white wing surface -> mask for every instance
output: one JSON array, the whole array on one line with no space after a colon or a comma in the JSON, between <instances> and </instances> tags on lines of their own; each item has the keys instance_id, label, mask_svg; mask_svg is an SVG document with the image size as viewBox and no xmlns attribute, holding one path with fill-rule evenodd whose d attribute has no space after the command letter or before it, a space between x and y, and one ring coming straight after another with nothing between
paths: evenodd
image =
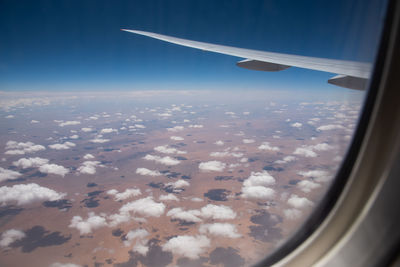
<instances>
[{"instance_id":1,"label":"white wing surface","mask_svg":"<svg viewBox=\"0 0 400 267\"><path fill-rule=\"evenodd\" d=\"M237 66L253 70L270 71L278 71L286 69L292 66L296 67L309 69L339 74L328 81L329 83L343 87L361 90L365 89L371 72L372 65L369 63L320 58L294 55L279 53L269 52L240 48L194 41L148 32L135 30L121 29L124 31L146 36L171 43L184 46L212 52L224 54L238 57L246 59L237 63Z\"/></svg>"}]
</instances>

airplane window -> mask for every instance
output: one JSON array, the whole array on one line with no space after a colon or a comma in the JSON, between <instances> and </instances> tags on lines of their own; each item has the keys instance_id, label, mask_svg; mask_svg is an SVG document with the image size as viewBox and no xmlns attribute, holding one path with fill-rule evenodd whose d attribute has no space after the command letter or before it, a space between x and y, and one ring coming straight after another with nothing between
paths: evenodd
<instances>
[{"instance_id":1,"label":"airplane window","mask_svg":"<svg viewBox=\"0 0 400 267\"><path fill-rule=\"evenodd\" d=\"M300 2L286 1L66 1L1 1L0 6L0 154L0 266L41 266L62 267L91 266L252 266L278 249L302 228L331 185L350 145L363 103L378 46L385 13L386 1L372 0L304 1Z\"/></svg>"}]
</instances>

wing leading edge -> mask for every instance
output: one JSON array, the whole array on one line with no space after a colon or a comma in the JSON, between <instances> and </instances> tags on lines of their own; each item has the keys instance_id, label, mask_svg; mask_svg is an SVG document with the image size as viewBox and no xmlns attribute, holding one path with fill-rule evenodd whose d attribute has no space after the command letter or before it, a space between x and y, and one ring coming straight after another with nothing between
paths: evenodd
<instances>
[{"instance_id":1,"label":"wing leading edge","mask_svg":"<svg viewBox=\"0 0 400 267\"><path fill-rule=\"evenodd\" d=\"M361 90L365 90L371 71L372 65L369 63L310 57L262 51L226 46L189 40L148 32L135 30L122 29L120 30L146 36L171 43L184 46L212 52L229 55L237 57L244 58L244 60L238 62L237 66L252 70L269 71L280 71L289 68L290 66L309 69L339 74L328 80L328 83L347 88Z\"/></svg>"}]
</instances>

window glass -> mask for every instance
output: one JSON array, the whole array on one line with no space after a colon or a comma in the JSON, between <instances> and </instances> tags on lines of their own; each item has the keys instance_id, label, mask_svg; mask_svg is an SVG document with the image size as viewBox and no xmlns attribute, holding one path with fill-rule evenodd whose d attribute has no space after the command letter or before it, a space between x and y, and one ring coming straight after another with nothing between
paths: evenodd
<instances>
[{"instance_id":1,"label":"window glass","mask_svg":"<svg viewBox=\"0 0 400 267\"><path fill-rule=\"evenodd\" d=\"M360 62L371 68L377 49L386 6L386 1L339 1L330 2L312 1L38 1L1 1L0 6L0 197L0 266L227 266L249 266L266 257L298 231L329 188L351 142L366 91L343 88L340 79L329 80L339 74L303 68L292 67L278 72L255 71L234 66L241 58L188 48L121 31L121 28L148 31L186 39L263 51L310 57Z\"/></svg>"}]
</instances>

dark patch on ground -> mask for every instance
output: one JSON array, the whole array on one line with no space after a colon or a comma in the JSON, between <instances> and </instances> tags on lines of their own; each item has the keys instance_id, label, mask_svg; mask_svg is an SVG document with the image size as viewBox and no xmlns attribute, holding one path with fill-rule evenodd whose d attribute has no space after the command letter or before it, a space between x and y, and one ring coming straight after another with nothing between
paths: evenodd
<instances>
[{"instance_id":1,"label":"dark patch on ground","mask_svg":"<svg viewBox=\"0 0 400 267\"><path fill-rule=\"evenodd\" d=\"M94 150L96 148L94 147L84 147L85 150Z\"/></svg>"},{"instance_id":2,"label":"dark patch on ground","mask_svg":"<svg viewBox=\"0 0 400 267\"><path fill-rule=\"evenodd\" d=\"M94 267L99 267L104 266L104 264L99 262L95 262L94 265Z\"/></svg>"},{"instance_id":3,"label":"dark patch on ground","mask_svg":"<svg viewBox=\"0 0 400 267\"><path fill-rule=\"evenodd\" d=\"M112 148L106 148L102 150L105 152L110 152L115 150L119 150L120 149Z\"/></svg>"},{"instance_id":4,"label":"dark patch on ground","mask_svg":"<svg viewBox=\"0 0 400 267\"><path fill-rule=\"evenodd\" d=\"M294 179L294 180L290 180L289 183L291 185L295 185L302 180Z\"/></svg>"},{"instance_id":5,"label":"dark patch on ground","mask_svg":"<svg viewBox=\"0 0 400 267\"><path fill-rule=\"evenodd\" d=\"M114 236L121 236L124 232L120 229L119 228L114 230L113 229L112 234Z\"/></svg>"},{"instance_id":6,"label":"dark patch on ground","mask_svg":"<svg viewBox=\"0 0 400 267\"><path fill-rule=\"evenodd\" d=\"M22 252L27 253L31 252L37 248L42 247L46 247L50 246L61 245L69 241L72 236L64 236L59 232L51 232L47 231L44 227L40 226L35 226L25 232L26 237L11 244L13 248L21 247Z\"/></svg>"},{"instance_id":7,"label":"dark patch on ground","mask_svg":"<svg viewBox=\"0 0 400 267\"><path fill-rule=\"evenodd\" d=\"M254 162L260 159L258 158L256 158L252 157L254 158L250 158L249 157L248 162L252 163L250 162Z\"/></svg>"},{"instance_id":8,"label":"dark patch on ground","mask_svg":"<svg viewBox=\"0 0 400 267\"><path fill-rule=\"evenodd\" d=\"M206 143L206 141L196 141L197 144L202 144Z\"/></svg>"},{"instance_id":9,"label":"dark patch on ground","mask_svg":"<svg viewBox=\"0 0 400 267\"><path fill-rule=\"evenodd\" d=\"M108 264L112 264L113 260L111 259L107 259L104 261Z\"/></svg>"},{"instance_id":10,"label":"dark patch on ground","mask_svg":"<svg viewBox=\"0 0 400 267\"><path fill-rule=\"evenodd\" d=\"M169 221L174 222L178 222L179 226L188 226L193 225L196 223L194 222L188 222L183 220L177 219L172 219Z\"/></svg>"},{"instance_id":11,"label":"dark patch on ground","mask_svg":"<svg viewBox=\"0 0 400 267\"><path fill-rule=\"evenodd\" d=\"M179 230L184 231L188 230L190 228L184 227L180 227Z\"/></svg>"},{"instance_id":12,"label":"dark patch on ground","mask_svg":"<svg viewBox=\"0 0 400 267\"><path fill-rule=\"evenodd\" d=\"M190 180L191 178L191 176L186 175L182 175L181 178L183 179Z\"/></svg>"},{"instance_id":13,"label":"dark patch on ground","mask_svg":"<svg viewBox=\"0 0 400 267\"><path fill-rule=\"evenodd\" d=\"M210 262L211 264L220 266L231 267L237 267L244 266L245 262L244 258L243 258L239 255L237 250L231 247L226 248L220 247L218 247L210 253L210 258L209 256Z\"/></svg>"},{"instance_id":14,"label":"dark patch on ground","mask_svg":"<svg viewBox=\"0 0 400 267\"><path fill-rule=\"evenodd\" d=\"M178 159L176 160L182 160L183 161L188 159L186 157L178 156L174 158Z\"/></svg>"},{"instance_id":15,"label":"dark patch on ground","mask_svg":"<svg viewBox=\"0 0 400 267\"><path fill-rule=\"evenodd\" d=\"M148 184L147 185L154 188L163 188L164 184L161 182L157 183L153 182L151 182Z\"/></svg>"},{"instance_id":16,"label":"dark patch on ground","mask_svg":"<svg viewBox=\"0 0 400 267\"><path fill-rule=\"evenodd\" d=\"M65 258L71 258L72 257L72 253L68 253L70 254L64 255Z\"/></svg>"},{"instance_id":17,"label":"dark patch on ground","mask_svg":"<svg viewBox=\"0 0 400 267\"><path fill-rule=\"evenodd\" d=\"M51 201L46 201L42 203L43 205L43 206L51 208L65 209L67 210L72 207L72 203L69 200L63 199L59 200Z\"/></svg>"},{"instance_id":18,"label":"dark patch on ground","mask_svg":"<svg viewBox=\"0 0 400 267\"><path fill-rule=\"evenodd\" d=\"M8 206L0 208L0 218L1 218L5 216L13 216L18 215L22 210L23 212L23 208L16 208Z\"/></svg>"},{"instance_id":19,"label":"dark patch on ground","mask_svg":"<svg viewBox=\"0 0 400 267\"><path fill-rule=\"evenodd\" d=\"M187 267L202 267L207 266L202 263L205 263L209 261L209 259L204 257L200 257L199 259L191 259L184 257L185 258L180 258L177 260L177 264L178 266Z\"/></svg>"},{"instance_id":20,"label":"dark patch on ground","mask_svg":"<svg viewBox=\"0 0 400 267\"><path fill-rule=\"evenodd\" d=\"M274 171L279 172L284 171L284 168L279 167L275 168L277 167L267 166L266 166L262 169L268 171Z\"/></svg>"},{"instance_id":21,"label":"dark patch on ground","mask_svg":"<svg viewBox=\"0 0 400 267\"><path fill-rule=\"evenodd\" d=\"M40 178L46 177L48 175L45 173L43 173L39 171L36 171L36 172L28 176L31 178L35 177Z\"/></svg>"},{"instance_id":22,"label":"dark patch on ground","mask_svg":"<svg viewBox=\"0 0 400 267\"><path fill-rule=\"evenodd\" d=\"M218 181L231 180L233 179L233 176L216 176L214 179Z\"/></svg>"},{"instance_id":23,"label":"dark patch on ground","mask_svg":"<svg viewBox=\"0 0 400 267\"><path fill-rule=\"evenodd\" d=\"M244 170L240 170L237 172L242 173L244 172Z\"/></svg>"},{"instance_id":24,"label":"dark patch on ground","mask_svg":"<svg viewBox=\"0 0 400 267\"><path fill-rule=\"evenodd\" d=\"M186 146L188 145L182 142L178 143L175 145L182 147ZM190 136L192 135L187 135Z\"/></svg>"},{"instance_id":25,"label":"dark patch on ground","mask_svg":"<svg viewBox=\"0 0 400 267\"><path fill-rule=\"evenodd\" d=\"M282 221L282 218L276 215L272 215L268 212L264 210L258 210L258 214L251 217L250 221L257 225L249 226L250 231L249 235L258 240L264 242L273 242L278 240L282 238L281 229L274 226L278 223Z\"/></svg>"},{"instance_id":26,"label":"dark patch on ground","mask_svg":"<svg viewBox=\"0 0 400 267\"><path fill-rule=\"evenodd\" d=\"M97 196L105 191L97 190L97 191L93 191L88 193L87 196L89 197L93 197Z\"/></svg>"},{"instance_id":27,"label":"dark patch on ground","mask_svg":"<svg viewBox=\"0 0 400 267\"><path fill-rule=\"evenodd\" d=\"M98 207L99 205L99 200L94 198L89 198L82 200L81 203L84 203L85 207L91 208Z\"/></svg>"},{"instance_id":28,"label":"dark patch on ground","mask_svg":"<svg viewBox=\"0 0 400 267\"><path fill-rule=\"evenodd\" d=\"M168 178L178 178L181 174L182 173L176 172L170 172L165 176Z\"/></svg>"},{"instance_id":29,"label":"dark patch on ground","mask_svg":"<svg viewBox=\"0 0 400 267\"><path fill-rule=\"evenodd\" d=\"M219 201L227 201L227 197L231 191L224 189L212 189L205 193L204 192L204 196L210 199L210 200Z\"/></svg>"},{"instance_id":30,"label":"dark patch on ground","mask_svg":"<svg viewBox=\"0 0 400 267\"><path fill-rule=\"evenodd\" d=\"M102 166L103 165L110 164L112 163L112 161L108 161L105 160L101 161Z\"/></svg>"},{"instance_id":31,"label":"dark patch on ground","mask_svg":"<svg viewBox=\"0 0 400 267\"><path fill-rule=\"evenodd\" d=\"M86 186L90 188L91 187L95 187L99 185L93 182L89 182Z\"/></svg>"},{"instance_id":32,"label":"dark patch on ground","mask_svg":"<svg viewBox=\"0 0 400 267\"><path fill-rule=\"evenodd\" d=\"M149 248L148 253L144 256L140 254L130 251L129 253L130 259L126 262L113 265L116 267L134 267L140 264L145 266L160 267L166 266L172 262L173 256L171 252L162 251L162 249L159 245L160 240L156 239L151 239L148 244Z\"/></svg>"}]
</instances>

